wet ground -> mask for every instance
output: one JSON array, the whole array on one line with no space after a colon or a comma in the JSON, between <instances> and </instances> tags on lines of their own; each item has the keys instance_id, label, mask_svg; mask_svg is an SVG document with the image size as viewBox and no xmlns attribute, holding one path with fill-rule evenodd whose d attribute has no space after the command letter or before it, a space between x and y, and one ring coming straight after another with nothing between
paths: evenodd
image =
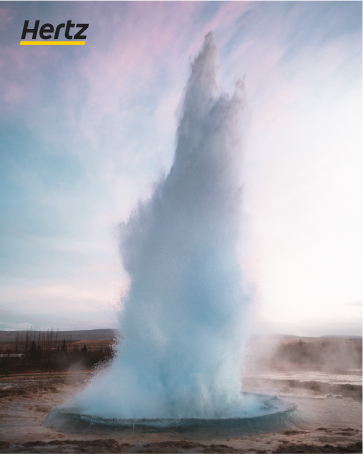
<instances>
[{"instance_id":1,"label":"wet ground","mask_svg":"<svg viewBox=\"0 0 363 455\"><path fill-rule=\"evenodd\" d=\"M244 379L244 390L251 392L274 394L281 398L297 404L298 408L289 427L260 434L243 434L237 430L232 435L217 431L193 431L181 433L173 431L131 431L127 434L111 428L98 428L91 425L82 431L73 427L61 431L43 425L52 407L63 402L82 388L92 375L88 372L53 374L36 374L0 377L0 453L362 453L361 381L361 370L337 373L266 371Z\"/></svg>"}]
</instances>

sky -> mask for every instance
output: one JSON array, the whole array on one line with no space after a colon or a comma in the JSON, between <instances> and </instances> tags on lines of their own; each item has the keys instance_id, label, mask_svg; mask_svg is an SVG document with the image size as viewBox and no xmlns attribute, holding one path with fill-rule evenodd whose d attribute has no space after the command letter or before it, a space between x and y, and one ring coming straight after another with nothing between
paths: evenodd
<instances>
[{"instance_id":1,"label":"sky","mask_svg":"<svg viewBox=\"0 0 363 455\"><path fill-rule=\"evenodd\" d=\"M361 178L362 122L362 2L0 2L0 330L10 330L58 328L62 330L117 327L117 312L130 284L119 254L119 225L127 220L138 201L149 198L157 181L171 168L182 99L191 64L209 31L213 31L219 54L219 84L230 93L238 79L244 78L250 119L244 154L243 234L241 256L247 286L253 296L255 314L253 319L257 331L308 336L339 335L362 335L362 182ZM69 20L89 24L85 46L19 46L24 20L34 21L56 25Z\"/></svg>"}]
</instances>

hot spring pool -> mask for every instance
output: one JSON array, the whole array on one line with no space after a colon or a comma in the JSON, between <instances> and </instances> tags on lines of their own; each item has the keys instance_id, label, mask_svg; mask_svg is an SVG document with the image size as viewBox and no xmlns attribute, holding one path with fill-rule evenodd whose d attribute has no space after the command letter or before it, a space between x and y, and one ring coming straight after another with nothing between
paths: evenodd
<instances>
[{"instance_id":1,"label":"hot spring pool","mask_svg":"<svg viewBox=\"0 0 363 455\"><path fill-rule=\"evenodd\" d=\"M43 425L69 433L79 432L88 434L91 429L93 434L105 435L110 433L128 435L142 433L168 432L189 434L198 433L199 437L218 434L223 436L257 434L286 428L297 422L296 409L298 405L281 399L276 396L253 393L243 393L245 408L240 416L228 418L204 419L187 418L173 419L107 419L100 417L86 414L75 408L60 406L54 407Z\"/></svg>"}]
</instances>

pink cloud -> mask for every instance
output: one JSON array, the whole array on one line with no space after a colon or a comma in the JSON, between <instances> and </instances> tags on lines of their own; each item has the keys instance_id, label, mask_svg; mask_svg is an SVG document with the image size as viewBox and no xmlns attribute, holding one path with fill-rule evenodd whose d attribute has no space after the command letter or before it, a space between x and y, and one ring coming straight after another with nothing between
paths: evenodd
<instances>
[{"instance_id":1,"label":"pink cloud","mask_svg":"<svg viewBox=\"0 0 363 455\"><path fill-rule=\"evenodd\" d=\"M43 80L42 67L46 64L48 51L44 46L40 49L26 49L17 42L14 46L0 46L0 110L15 109L19 107L20 103L26 101L31 102L37 98L43 88Z\"/></svg>"},{"instance_id":2,"label":"pink cloud","mask_svg":"<svg viewBox=\"0 0 363 455\"><path fill-rule=\"evenodd\" d=\"M13 15L10 9L11 8L3 7L4 6L0 7L0 26L2 27L7 24L10 23L13 18Z\"/></svg>"}]
</instances>

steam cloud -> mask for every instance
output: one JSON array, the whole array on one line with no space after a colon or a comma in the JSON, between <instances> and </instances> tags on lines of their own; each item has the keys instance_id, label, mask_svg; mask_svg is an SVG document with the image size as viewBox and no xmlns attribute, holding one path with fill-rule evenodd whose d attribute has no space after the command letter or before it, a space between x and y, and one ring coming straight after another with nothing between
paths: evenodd
<instances>
[{"instance_id":1,"label":"steam cloud","mask_svg":"<svg viewBox=\"0 0 363 455\"><path fill-rule=\"evenodd\" d=\"M242 192L241 174L243 139L245 116L243 84L239 81L231 97L221 91L216 84L216 66L217 52L212 33L206 36L202 51L193 63L185 94L183 113L177 135L177 144L173 166L166 178L159 182L151 199L140 204L128 223L123 226L121 250L124 265L131 278L131 287L120 319L120 329L124 339L111 366L96 378L71 404L87 415L121 419L200 418L206 419L243 416L244 409L241 391L241 361L243 352L243 336L248 304L241 286L241 271L237 248L240 240L240 216Z\"/></svg>"}]
</instances>

